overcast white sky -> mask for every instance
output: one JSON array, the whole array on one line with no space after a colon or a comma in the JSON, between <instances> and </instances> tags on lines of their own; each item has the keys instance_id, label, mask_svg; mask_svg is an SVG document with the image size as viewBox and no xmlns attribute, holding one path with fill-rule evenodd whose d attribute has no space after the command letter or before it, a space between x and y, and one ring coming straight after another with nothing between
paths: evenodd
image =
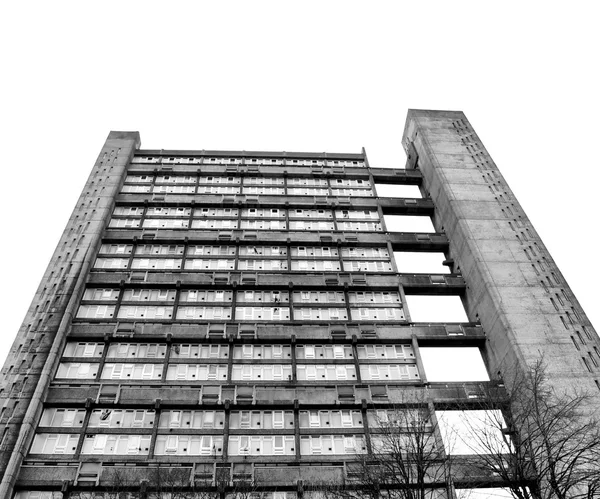
<instances>
[{"instance_id":1,"label":"overcast white sky","mask_svg":"<svg viewBox=\"0 0 600 499\"><path fill-rule=\"evenodd\" d=\"M159 2L145 1L63 2L22 2L5 2L0 9L1 83L0 132L3 154L3 195L0 199L3 235L1 260L4 264L0 301L3 332L1 358L5 357L69 216L109 130L139 130L144 148L221 149L356 152L365 146L372 166L405 166L401 137L408 108L420 108L464 111L536 227L593 322L600 326L600 312L596 306L598 271L598 159L596 152L600 111L598 64L598 10L596 2L433 2L358 2L346 1L258 2Z\"/></svg>"}]
</instances>

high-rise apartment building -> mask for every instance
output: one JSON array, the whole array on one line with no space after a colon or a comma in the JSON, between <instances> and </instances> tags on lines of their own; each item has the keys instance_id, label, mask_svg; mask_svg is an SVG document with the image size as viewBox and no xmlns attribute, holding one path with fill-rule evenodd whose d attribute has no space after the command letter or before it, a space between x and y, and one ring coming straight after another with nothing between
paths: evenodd
<instances>
[{"instance_id":1,"label":"high-rise apartment building","mask_svg":"<svg viewBox=\"0 0 600 499\"><path fill-rule=\"evenodd\" d=\"M142 150L138 132L111 132L93 168L3 368L0 401L2 497L25 499L111 497L116 490L157 497L157 478L164 471L180 490L206 489L216 496L236 495L236 483L263 497L319 497L310 485L339 481L352 484L353 462L372 452L378 438L377 421L411 401L421 400L431 412L478 399L486 382L431 382L423 365L421 349L434 346L448 347L448 371L454 370L452 347L479 347L491 379L543 357L552 383L559 388L576 384L592 394L600 394L599 339L532 225L462 112L409 111L402 143L408 158L406 170L370 166L365 154ZM465 320L445 322L411 317L411 298L431 299L433 312L440 297L460 297ZM436 497L450 497L461 484L450 477L430 483ZM413 252L438 258L430 268L411 267Z\"/></svg>"}]
</instances>

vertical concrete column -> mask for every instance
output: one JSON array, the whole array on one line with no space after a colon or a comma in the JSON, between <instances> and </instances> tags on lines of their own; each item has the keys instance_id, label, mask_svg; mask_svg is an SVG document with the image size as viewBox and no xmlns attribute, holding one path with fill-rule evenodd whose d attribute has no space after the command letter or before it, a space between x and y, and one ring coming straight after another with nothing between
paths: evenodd
<instances>
[{"instance_id":1,"label":"vertical concrete column","mask_svg":"<svg viewBox=\"0 0 600 499\"><path fill-rule=\"evenodd\" d=\"M16 427L5 440L0 465L2 480L0 487L0 497L11 497L21 464L31 444L47 390L59 360L72 319L75 315L91 267L101 241L102 234L113 210L115 198L123 183L129 163L134 152L140 145L139 132L110 132L86 183L46 271L15 341L16 346L33 336L44 334L45 341L38 346L35 352L36 362L30 369L29 378L37 387L19 406L20 412ZM7 361L6 366L13 365L20 353L14 347ZM51 303L51 307L44 306L46 302Z\"/></svg>"},{"instance_id":2,"label":"vertical concrete column","mask_svg":"<svg viewBox=\"0 0 600 499\"><path fill-rule=\"evenodd\" d=\"M471 320L479 319L489 339L484 351L490 374L502 373L507 380L511 380L511 373L543 357L550 382L557 389L572 389L575 385L600 399L600 393L594 382L600 375L585 364L571 337L574 331L588 332L589 344L599 345L598 337L523 210L474 130L462 112L409 110L402 142L410 157L407 167L420 168L424 179L423 183L435 204L434 222L438 231L444 230L450 239L450 254L467 282L466 301L467 314ZM554 300L557 295L571 300ZM531 168L542 168L541 164Z\"/></svg>"}]
</instances>

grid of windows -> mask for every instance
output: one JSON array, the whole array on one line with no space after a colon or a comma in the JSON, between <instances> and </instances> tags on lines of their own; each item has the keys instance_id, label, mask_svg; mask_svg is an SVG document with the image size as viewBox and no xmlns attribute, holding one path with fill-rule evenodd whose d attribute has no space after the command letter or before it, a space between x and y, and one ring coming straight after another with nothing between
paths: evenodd
<instances>
[{"instance_id":1,"label":"grid of windows","mask_svg":"<svg viewBox=\"0 0 600 499\"><path fill-rule=\"evenodd\" d=\"M211 381L257 382L266 381L343 381L400 382L420 379L412 346L408 344L387 344L361 343L354 346L347 344L258 344L146 343L131 343L67 342L62 359L55 376L57 380L81 379L92 380L96 379L121 382L128 381ZM77 362L77 355L90 354L92 362ZM134 359L138 362L118 362L125 359ZM117 412L113 412L111 417L117 417Z\"/></svg>"},{"instance_id":2,"label":"grid of windows","mask_svg":"<svg viewBox=\"0 0 600 499\"><path fill-rule=\"evenodd\" d=\"M341 321L350 319L357 321L405 321L401 296L398 291L331 291L309 290L304 291L254 290L235 291L230 290L188 289L179 290L141 288L124 290L120 301L118 289L102 288L101 290L87 289L76 317L83 320L108 320L163 321L173 320L182 321L289 321ZM70 355L76 357L84 357L98 355L91 350ZM107 301L104 296L116 304L111 305L93 303ZM127 302L156 302L156 304L139 305ZM163 304L177 302L176 307ZM236 306L232 307L234 299Z\"/></svg>"},{"instance_id":3,"label":"grid of windows","mask_svg":"<svg viewBox=\"0 0 600 499\"><path fill-rule=\"evenodd\" d=\"M171 230L182 229L204 229L227 230L234 229L280 231L284 230L297 231L338 231L361 232L382 232L383 228L378 211L372 210L351 210L252 208L239 210L232 208L175 208L156 211L160 209L137 210L132 209L122 210L123 206L117 206L109 223L109 229L167 229ZM252 194L285 194L282 192L264 192L276 188L254 187ZM116 254L123 254L115 249ZM305 194L309 189L303 189Z\"/></svg>"},{"instance_id":4,"label":"grid of windows","mask_svg":"<svg viewBox=\"0 0 600 499\"><path fill-rule=\"evenodd\" d=\"M290 158L258 157L206 156L199 157L185 156L159 156L137 155L132 158L131 164L155 164L159 163L185 165L191 164L196 165L202 164L209 165L250 165L273 166L281 166L288 165L292 166L347 167L365 167L365 161L358 159L338 159Z\"/></svg>"},{"instance_id":5,"label":"grid of windows","mask_svg":"<svg viewBox=\"0 0 600 499\"><path fill-rule=\"evenodd\" d=\"M293 178L266 176L241 178L232 176L146 175L129 174L125 179L121 192L131 194L142 193L165 194L233 194L307 196L346 196L373 197L374 193L370 181L366 179L319 179Z\"/></svg>"},{"instance_id":6,"label":"grid of windows","mask_svg":"<svg viewBox=\"0 0 600 499\"><path fill-rule=\"evenodd\" d=\"M113 212L76 315L78 330L69 335L53 381L55 388L90 390L86 405L53 400L46 404L29 454L43 463L47 456L65 455L64 460L94 462L139 462L212 463L218 461L249 464L263 457L290 463L299 460L347 461L368 452L369 437L376 441L375 413L382 418L387 409L371 409L359 403L366 397L387 408L393 391L420 384L417 354L407 336L395 337L390 332L406 323L402 289L396 278L390 236L384 234L385 224L369 177L360 173L341 178L345 168L364 167L364 161L286 158L150 156L135 156L132 163L139 165L161 164L163 169L145 173L142 166L127 175L119 202ZM314 175L271 171L262 176L259 167L309 166ZM282 203L254 196L290 197L284 208L272 207ZM166 194L206 196L197 204L189 197L164 199ZM169 165L191 165L195 171L173 169ZM197 165L226 166L217 174L218 168L199 169ZM387 331L385 341L376 340L379 329ZM235 202L237 194L247 195L246 204ZM344 328L351 322L359 337ZM272 498L296 497L290 492ZM313 329L305 329L296 337L299 325ZM38 498L35 491L21 496ZM343 230L344 234L318 234Z\"/></svg>"}]
</instances>

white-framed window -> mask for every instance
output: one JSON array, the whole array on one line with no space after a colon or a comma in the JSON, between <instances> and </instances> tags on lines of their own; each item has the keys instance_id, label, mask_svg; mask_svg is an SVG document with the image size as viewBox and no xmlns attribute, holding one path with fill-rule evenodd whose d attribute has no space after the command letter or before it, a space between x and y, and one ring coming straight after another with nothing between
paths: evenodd
<instances>
[{"instance_id":1,"label":"white-framed window","mask_svg":"<svg viewBox=\"0 0 600 499\"><path fill-rule=\"evenodd\" d=\"M285 218L285 210L276 208L268 209L251 208L242 210L242 218L256 219L257 218Z\"/></svg>"},{"instance_id":2,"label":"white-framed window","mask_svg":"<svg viewBox=\"0 0 600 499\"><path fill-rule=\"evenodd\" d=\"M331 191L333 196L338 196L361 197L373 197L374 194L371 188L362 189L354 188L356 189L350 188L332 188Z\"/></svg>"},{"instance_id":3,"label":"white-framed window","mask_svg":"<svg viewBox=\"0 0 600 499\"><path fill-rule=\"evenodd\" d=\"M114 269L112 270L121 269L126 269L128 265L129 259L127 258L97 258L94 265L94 269L102 269L107 270Z\"/></svg>"},{"instance_id":4,"label":"white-framed window","mask_svg":"<svg viewBox=\"0 0 600 499\"><path fill-rule=\"evenodd\" d=\"M98 371L99 364L95 363L63 362L59 366L56 375L56 379L95 379Z\"/></svg>"},{"instance_id":5,"label":"white-framed window","mask_svg":"<svg viewBox=\"0 0 600 499\"><path fill-rule=\"evenodd\" d=\"M110 288L87 288L84 293L83 300L104 301L115 301L118 299L119 291L118 289Z\"/></svg>"},{"instance_id":6,"label":"white-framed window","mask_svg":"<svg viewBox=\"0 0 600 499\"><path fill-rule=\"evenodd\" d=\"M180 358L201 359L211 358L212 359L226 359L229 355L229 345L211 344L184 344L174 343L171 348L171 358L176 359Z\"/></svg>"},{"instance_id":7,"label":"white-framed window","mask_svg":"<svg viewBox=\"0 0 600 499\"><path fill-rule=\"evenodd\" d=\"M358 356L359 359L414 359L414 353L411 345L407 344L388 345L365 344L357 346Z\"/></svg>"},{"instance_id":8,"label":"white-framed window","mask_svg":"<svg viewBox=\"0 0 600 499\"><path fill-rule=\"evenodd\" d=\"M339 253L337 248L323 247L310 247L302 246L300 247L291 247L291 253L292 257L337 257Z\"/></svg>"},{"instance_id":9,"label":"white-framed window","mask_svg":"<svg viewBox=\"0 0 600 499\"><path fill-rule=\"evenodd\" d=\"M88 342L67 342L65 349L63 353L63 357L101 357L103 353L104 349L104 343Z\"/></svg>"},{"instance_id":10,"label":"white-framed window","mask_svg":"<svg viewBox=\"0 0 600 499\"><path fill-rule=\"evenodd\" d=\"M320 436L301 436L301 455L305 456L318 455L353 454L361 454L366 453L366 445L363 437L359 435L322 435Z\"/></svg>"},{"instance_id":11,"label":"white-framed window","mask_svg":"<svg viewBox=\"0 0 600 499\"><path fill-rule=\"evenodd\" d=\"M132 301L137 302L150 302L167 301L172 302L175 300L176 292L175 290L159 289L138 289L125 289L123 296L123 302L128 302Z\"/></svg>"},{"instance_id":12,"label":"white-framed window","mask_svg":"<svg viewBox=\"0 0 600 499\"><path fill-rule=\"evenodd\" d=\"M223 438L220 436L194 435L158 435L156 439L155 452L156 455L179 455L202 456L217 456L222 454L223 450Z\"/></svg>"},{"instance_id":13,"label":"white-framed window","mask_svg":"<svg viewBox=\"0 0 600 499\"><path fill-rule=\"evenodd\" d=\"M39 425L41 427L82 427L86 413L85 409L76 409L54 408L45 408L42 415Z\"/></svg>"},{"instance_id":14,"label":"white-framed window","mask_svg":"<svg viewBox=\"0 0 600 499\"><path fill-rule=\"evenodd\" d=\"M289 320L290 316L289 311L289 307L236 307L235 316L235 320L271 320L275 321L282 320Z\"/></svg>"},{"instance_id":15,"label":"white-framed window","mask_svg":"<svg viewBox=\"0 0 600 499\"><path fill-rule=\"evenodd\" d=\"M152 428L155 421L155 414L154 410L135 409L117 409L107 408L105 409L96 409L91 411L88 427L111 428Z\"/></svg>"},{"instance_id":16,"label":"white-framed window","mask_svg":"<svg viewBox=\"0 0 600 499\"><path fill-rule=\"evenodd\" d=\"M241 188L237 186L207 186L199 185L197 189L197 194L240 194Z\"/></svg>"},{"instance_id":17,"label":"white-framed window","mask_svg":"<svg viewBox=\"0 0 600 499\"><path fill-rule=\"evenodd\" d=\"M63 497L62 492L48 491L38 491L26 490L17 491L13 499L62 499Z\"/></svg>"},{"instance_id":18,"label":"white-framed window","mask_svg":"<svg viewBox=\"0 0 600 499\"><path fill-rule=\"evenodd\" d=\"M348 258L385 258L389 260L390 256L387 248L367 247L342 247L341 250L342 256Z\"/></svg>"},{"instance_id":19,"label":"white-framed window","mask_svg":"<svg viewBox=\"0 0 600 499\"><path fill-rule=\"evenodd\" d=\"M350 304L359 303L386 304L392 303L397 304L401 304L401 299L399 293L395 291L366 292L358 292L351 291L348 294Z\"/></svg>"},{"instance_id":20,"label":"white-framed window","mask_svg":"<svg viewBox=\"0 0 600 499\"><path fill-rule=\"evenodd\" d=\"M288 179L288 186L301 186L322 187L327 187L327 180L319 178L299 178L293 177ZM303 210L306 211L311 211L309 210Z\"/></svg>"},{"instance_id":21,"label":"white-framed window","mask_svg":"<svg viewBox=\"0 0 600 499\"><path fill-rule=\"evenodd\" d=\"M223 429L225 420L225 411L205 411L183 410L167 410L161 412L159 424L159 428L164 429L174 429L178 428L189 429Z\"/></svg>"},{"instance_id":22,"label":"white-framed window","mask_svg":"<svg viewBox=\"0 0 600 499\"><path fill-rule=\"evenodd\" d=\"M238 270L257 270L261 271L280 270L287 270L287 260L242 260L242 259L238 261Z\"/></svg>"},{"instance_id":23,"label":"white-framed window","mask_svg":"<svg viewBox=\"0 0 600 499\"><path fill-rule=\"evenodd\" d=\"M123 186L121 190L122 193L150 193L152 189L152 185L123 185Z\"/></svg>"},{"instance_id":24,"label":"white-framed window","mask_svg":"<svg viewBox=\"0 0 600 499\"><path fill-rule=\"evenodd\" d=\"M291 265L292 265L291 270L310 271L340 271L340 265L338 261L328 260L292 260Z\"/></svg>"},{"instance_id":25,"label":"white-framed window","mask_svg":"<svg viewBox=\"0 0 600 499\"><path fill-rule=\"evenodd\" d=\"M207 381L210 380L227 380L227 365L223 364L169 364L167 371L167 380Z\"/></svg>"},{"instance_id":26,"label":"white-framed window","mask_svg":"<svg viewBox=\"0 0 600 499\"><path fill-rule=\"evenodd\" d=\"M331 364L315 365L308 365L298 364L296 367L297 377L299 381L310 380L330 381L349 380L356 380L356 370L354 365L335 365Z\"/></svg>"},{"instance_id":27,"label":"white-framed window","mask_svg":"<svg viewBox=\"0 0 600 499\"><path fill-rule=\"evenodd\" d=\"M241 181L240 177L236 177L230 176L227 177L223 176L202 176L198 179L200 184L220 184L239 185Z\"/></svg>"},{"instance_id":28,"label":"white-framed window","mask_svg":"<svg viewBox=\"0 0 600 499\"><path fill-rule=\"evenodd\" d=\"M257 344L255 345L236 345L234 348L234 359L284 359L291 359L291 347L287 345L261 345Z\"/></svg>"},{"instance_id":29,"label":"white-framed window","mask_svg":"<svg viewBox=\"0 0 600 499\"><path fill-rule=\"evenodd\" d=\"M131 254L133 249L133 245L129 244L102 244L99 253L102 254L127 255Z\"/></svg>"},{"instance_id":30,"label":"white-framed window","mask_svg":"<svg viewBox=\"0 0 600 499\"><path fill-rule=\"evenodd\" d=\"M81 452L82 455L96 454L111 455L147 455L149 451L151 435L139 435L89 434L85 436Z\"/></svg>"},{"instance_id":31,"label":"white-framed window","mask_svg":"<svg viewBox=\"0 0 600 499\"><path fill-rule=\"evenodd\" d=\"M354 357L351 345L298 345L296 348L296 355L298 359L351 359Z\"/></svg>"},{"instance_id":32,"label":"white-framed window","mask_svg":"<svg viewBox=\"0 0 600 499\"><path fill-rule=\"evenodd\" d=\"M261 429L265 430L274 429L294 429L294 417L292 411L248 411L232 411L230 417L230 429Z\"/></svg>"},{"instance_id":33,"label":"white-framed window","mask_svg":"<svg viewBox=\"0 0 600 499\"><path fill-rule=\"evenodd\" d=\"M364 364L360 366L361 379L365 381L398 381L419 379L420 378L416 364L391 364L387 365L383 364Z\"/></svg>"},{"instance_id":34,"label":"white-framed window","mask_svg":"<svg viewBox=\"0 0 600 499\"><path fill-rule=\"evenodd\" d=\"M294 320L347 320L347 312L345 308L296 308L294 311Z\"/></svg>"},{"instance_id":35,"label":"white-framed window","mask_svg":"<svg viewBox=\"0 0 600 499\"><path fill-rule=\"evenodd\" d=\"M122 305L118 313L118 318L123 319L147 319L145 320L155 319L160 320L171 319L173 314L173 307L157 306L140 306Z\"/></svg>"},{"instance_id":36,"label":"white-framed window","mask_svg":"<svg viewBox=\"0 0 600 499\"><path fill-rule=\"evenodd\" d=\"M185 219L158 219L148 218L143 221L142 228L157 229L187 229L189 225L189 220Z\"/></svg>"},{"instance_id":37,"label":"white-framed window","mask_svg":"<svg viewBox=\"0 0 600 499\"><path fill-rule=\"evenodd\" d=\"M76 450L79 439L79 434L57 434L39 433L35 435L31 448L30 454L74 454Z\"/></svg>"},{"instance_id":38,"label":"white-framed window","mask_svg":"<svg viewBox=\"0 0 600 499\"><path fill-rule=\"evenodd\" d=\"M363 428L363 424L361 411L353 410L312 410L310 411L300 411L299 416L299 420L300 428Z\"/></svg>"},{"instance_id":39,"label":"white-framed window","mask_svg":"<svg viewBox=\"0 0 600 499\"><path fill-rule=\"evenodd\" d=\"M232 380L237 381L286 381L292 379L292 369L291 365L274 364L270 365L265 364L257 365L234 365L232 372Z\"/></svg>"},{"instance_id":40,"label":"white-framed window","mask_svg":"<svg viewBox=\"0 0 600 499\"><path fill-rule=\"evenodd\" d=\"M157 380L162 379L163 364L136 364L114 363L106 363L104 366L101 377L103 379L130 380Z\"/></svg>"},{"instance_id":41,"label":"white-framed window","mask_svg":"<svg viewBox=\"0 0 600 499\"><path fill-rule=\"evenodd\" d=\"M338 221L337 226L338 230L346 231L359 232L382 232L383 230L381 224L374 222L352 222Z\"/></svg>"},{"instance_id":42,"label":"white-framed window","mask_svg":"<svg viewBox=\"0 0 600 499\"><path fill-rule=\"evenodd\" d=\"M361 260L359 261L344 261L343 263L345 271L358 272L392 272L393 270L390 261L375 261Z\"/></svg>"},{"instance_id":43,"label":"white-framed window","mask_svg":"<svg viewBox=\"0 0 600 499\"><path fill-rule=\"evenodd\" d=\"M163 258L160 259L156 258L134 258L132 261L131 268L137 270L137 269L146 270L166 270L181 269L181 259Z\"/></svg>"},{"instance_id":44,"label":"white-framed window","mask_svg":"<svg viewBox=\"0 0 600 499\"><path fill-rule=\"evenodd\" d=\"M199 245L193 245L188 247L188 255L191 256L215 255L226 256L231 256L235 255L236 251L235 247L231 246L221 246Z\"/></svg>"},{"instance_id":45,"label":"white-framed window","mask_svg":"<svg viewBox=\"0 0 600 499\"><path fill-rule=\"evenodd\" d=\"M238 435L231 435L229 439L228 454L233 456L244 455L262 456L271 455L295 455L295 449L294 436L282 435L254 435L250 436Z\"/></svg>"},{"instance_id":46,"label":"white-framed window","mask_svg":"<svg viewBox=\"0 0 600 499\"><path fill-rule=\"evenodd\" d=\"M185 270L233 270L235 266L235 260L231 259L197 259L193 258L191 259L187 259L185 263Z\"/></svg>"},{"instance_id":47,"label":"white-framed window","mask_svg":"<svg viewBox=\"0 0 600 499\"><path fill-rule=\"evenodd\" d=\"M346 301L343 291L294 291L292 294L292 298L295 303L345 303Z\"/></svg>"},{"instance_id":48,"label":"white-framed window","mask_svg":"<svg viewBox=\"0 0 600 499\"><path fill-rule=\"evenodd\" d=\"M136 246L135 254L138 255L182 255L184 250L184 245L167 245L145 244L140 245Z\"/></svg>"},{"instance_id":49,"label":"white-framed window","mask_svg":"<svg viewBox=\"0 0 600 499\"><path fill-rule=\"evenodd\" d=\"M183 306L178 308L177 315L177 319L184 320L196 320L200 319L207 320L212 319L219 320L231 318L231 307L221 307L217 306L213 307L199 307Z\"/></svg>"},{"instance_id":50,"label":"white-framed window","mask_svg":"<svg viewBox=\"0 0 600 499\"><path fill-rule=\"evenodd\" d=\"M196 184L196 178L192 176L176 175L157 175L155 182L157 184Z\"/></svg>"},{"instance_id":51,"label":"white-framed window","mask_svg":"<svg viewBox=\"0 0 600 499\"><path fill-rule=\"evenodd\" d=\"M389 321L402 321L406 319L402 308L396 307L398 308L351 308L351 316L352 320L366 320Z\"/></svg>"},{"instance_id":52,"label":"white-framed window","mask_svg":"<svg viewBox=\"0 0 600 499\"><path fill-rule=\"evenodd\" d=\"M191 208L179 207L149 207L146 212L146 216L158 216L181 217L189 217L191 212Z\"/></svg>"},{"instance_id":53,"label":"white-framed window","mask_svg":"<svg viewBox=\"0 0 600 499\"><path fill-rule=\"evenodd\" d=\"M165 357L166 353L166 344L150 343L110 343L107 353L107 358L156 358L160 359Z\"/></svg>"}]
</instances>

